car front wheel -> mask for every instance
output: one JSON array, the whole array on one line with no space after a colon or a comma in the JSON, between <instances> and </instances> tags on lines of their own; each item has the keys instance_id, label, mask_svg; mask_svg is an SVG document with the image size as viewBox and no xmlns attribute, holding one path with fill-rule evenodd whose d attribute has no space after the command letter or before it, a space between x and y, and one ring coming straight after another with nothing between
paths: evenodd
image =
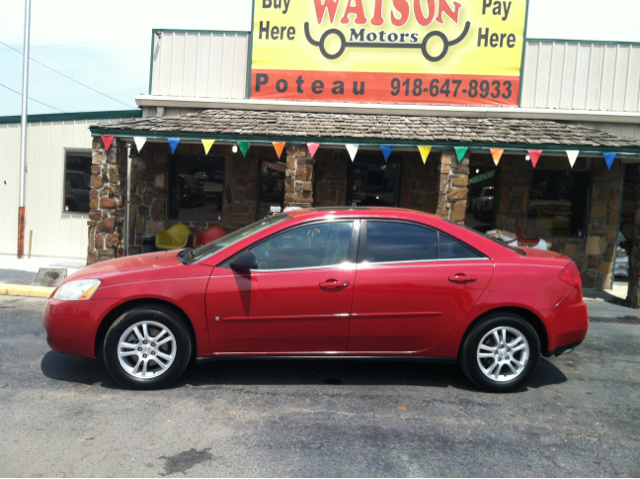
<instances>
[{"instance_id":1,"label":"car front wheel","mask_svg":"<svg viewBox=\"0 0 640 479\"><path fill-rule=\"evenodd\" d=\"M462 345L460 357L460 366L469 379L479 387L485 390L495 392L502 392L512 390L521 386L534 371L538 363L540 355L540 341L534 328L525 320L516 314L505 312L500 312L489 315L473 326Z\"/></svg>"},{"instance_id":2,"label":"car front wheel","mask_svg":"<svg viewBox=\"0 0 640 479\"><path fill-rule=\"evenodd\" d=\"M111 326L106 334L103 351L105 364L113 377L124 386L135 389L156 389L166 387L175 381L184 371L189 362L192 348L190 335L181 319L171 310L158 305L148 305L135 307L121 315Z\"/></svg>"}]
</instances>

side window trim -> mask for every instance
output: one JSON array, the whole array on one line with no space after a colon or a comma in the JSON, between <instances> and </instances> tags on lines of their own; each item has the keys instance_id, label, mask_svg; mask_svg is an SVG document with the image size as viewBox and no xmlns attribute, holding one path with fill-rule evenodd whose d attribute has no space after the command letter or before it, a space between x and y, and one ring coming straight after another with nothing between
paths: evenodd
<instances>
[{"instance_id":1,"label":"side window trim","mask_svg":"<svg viewBox=\"0 0 640 479\"><path fill-rule=\"evenodd\" d=\"M422 260L394 261L369 263L372 264L398 264L421 263L447 262L460 261L491 260L488 256L482 253L472 246L467 243L460 240L431 226L411 221L404 220L386 219L383 218L379 219L372 219L369 221L406 224L430 230L436 233L437 240L438 259ZM441 258L440 245L440 236L441 234L465 246L479 255L478 257L470 258ZM357 264L368 262L367 251L368 244L367 241L367 220L361 220L359 248Z\"/></svg>"},{"instance_id":2,"label":"side window trim","mask_svg":"<svg viewBox=\"0 0 640 479\"><path fill-rule=\"evenodd\" d=\"M358 232L356 223L360 224L360 220L351 218L345 218L344 220L340 219L336 221L323 219L291 227L277 232L258 242L252 244L243 249L221 263L216 267L230 269L230 263L236 258L252 249L257 247L273 239L278 236L292 232L296 230L314 225L336 223L352 223L352 233L347 254L346 262L355 264L355 259L358 252ZM292 271L318 269L322 269L334 267L341 263L329 265L323 265L312 267L256 270L253 271L262 273Z\"/></svg>"}]
</instances>

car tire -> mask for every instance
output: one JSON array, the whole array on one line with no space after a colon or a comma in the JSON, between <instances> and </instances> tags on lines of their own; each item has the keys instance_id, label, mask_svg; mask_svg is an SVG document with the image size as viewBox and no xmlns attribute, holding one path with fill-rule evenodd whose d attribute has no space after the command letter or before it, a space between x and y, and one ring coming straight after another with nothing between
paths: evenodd
<instances>
[{"instance_id":1,"label":"car tire","mask_svg":"<svg viewBox=\"0 0 640 479\"><path fill-rule=\"evenodd\" d=\"M169 308L153 304L136 306L122 314L110 327L105 337L103 351L104 362L113 378L127 388L143 390L158 389L167 387L180 377L189 363L192 355L192 340L184 321Z\"/></svg>"},{"instance_id":2,"label":"car tire","mask_svg":"<svg viewBox=\"0 0 640 479\"><path fill-rule=\"evenodd\" d=\"M540 340L533 326L520 316L510 312L497 312L488 315L472 326L464 339L460 350L459 363L462 370L465 374L476 386L487 391L496 392L507 392L521 387L536 368L540 357Z\"/></svg>"}]
</instances>

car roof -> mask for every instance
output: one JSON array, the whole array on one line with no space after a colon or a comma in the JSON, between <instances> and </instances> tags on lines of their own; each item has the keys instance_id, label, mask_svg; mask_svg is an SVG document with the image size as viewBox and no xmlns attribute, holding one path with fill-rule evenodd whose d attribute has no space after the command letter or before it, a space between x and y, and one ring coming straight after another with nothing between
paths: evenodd
<instances>
[{"instance_id":1,"label":"car roof","mask_svg":"<svg viewBox=\"0 0 640 479\"><path fill-rule=\"evenodd\" d=\"M309 208L293 210L284 213L292 218L309 220L328 216L347 217L372 218L383 218L406 219L421 217L427 218L433 221L444 221L441 217L431 214L419 211L393 207L320 207L316 208Z\"/></svg>"}]
</instances>

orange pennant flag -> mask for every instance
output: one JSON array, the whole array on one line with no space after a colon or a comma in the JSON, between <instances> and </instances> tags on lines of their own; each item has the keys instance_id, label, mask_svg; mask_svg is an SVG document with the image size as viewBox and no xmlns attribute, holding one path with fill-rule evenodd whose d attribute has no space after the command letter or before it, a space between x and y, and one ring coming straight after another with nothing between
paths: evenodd
<instances>
[{"instance_id":1,"label":"orange pennant flag","mask_svg":"<svg viewBox=\"0 0 640 479\"><path fill-rule=\"evenodd\" d=\"M504 152L504 149L490 149L495 165L497 166Z\"/></svg>"},{"instance_id":2,"label":"orange pennant flag","mask_svg":"<svg viewBox=\"0 0 640 479\"><path fill-rule=\"evenodd\" d=\"M286 144L287 143L281 142L273 142L273 145L279 158L281 158L282 153Z\"/></svg>"}]
</instances>

